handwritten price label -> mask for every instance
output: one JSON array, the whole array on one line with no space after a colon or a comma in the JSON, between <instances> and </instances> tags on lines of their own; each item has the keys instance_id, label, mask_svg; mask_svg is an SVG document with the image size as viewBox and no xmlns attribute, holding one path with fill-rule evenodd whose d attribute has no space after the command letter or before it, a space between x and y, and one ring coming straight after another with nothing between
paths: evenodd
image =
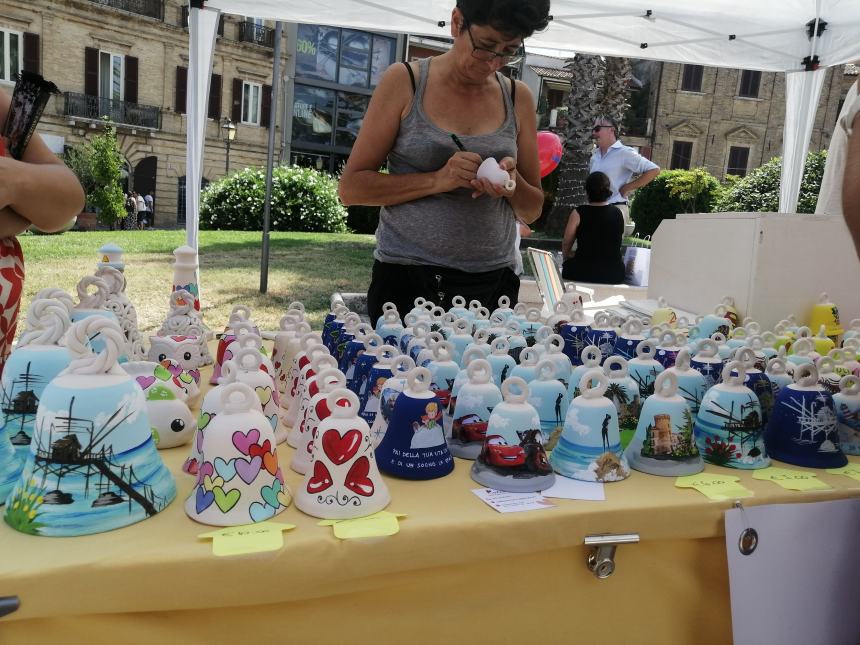
<instances>
[{"instance_id":1,"label":"handwritten price label","mask_svg":"<svg viewBox=\"0 0 860 645\"><path fill-rule=\"evenodd\" d=\"M212 539L213 554L217 556L229 556L277 550L283 547L283 531L293 529L296 525L271 522L259 522L261 523L229 527L198 535L197 538Z\"/></svg>"},{"instance_id":2,"label":"handwritten price label","mask_svg":"<svg viewBox=\"0 0 860 645\"><path fill-rule=\"evenodd\" d=\"M724 501L753 496L752 491L738 484L739 477L728 475L718 475L707 473L701 473L696 475L678 477L675 482L675 486L681 488L691 488L698 491L713 501Z\"/></svg>"},{"instance_id":3,"label":"handwritten price label","mask_svg":"<svg viewBox=\"0 0 860 645\"><path fill-rule=\"evenodd\" d=\"M860 464L856 463L850 463L846 466L841 468L831 469L827 469L826 472L830 474L841 475L846 476L855 480L860 481Z\"/></svg>"},{"instance_id":4,"label":"handwritten price label","mask_svg":"<svg viewBox=\"0 0 860 645\"><path fill-rule=\"evenodd\" d=\"M386 511L381 511L367 517L345 520L323 520L317 524L321 526L332 526L336 538L347 539L386 536L394 535L399 532L399 519L407 516Z\"/></svg>"},{"instance_id":5,"label":"handwritten price label","mask_svg":"<svg viewBox=\"0 0 860 645\"><path fill-rule=\"evenodd\" d=\"M767 481L771 481L788 490L800 491L821 490L828 490L832 487L819 480L815 474L803 471L794 470L775 467L771 467L759 470L756 470L753 474L753 479Z\"/></svg>"}]
</instances>

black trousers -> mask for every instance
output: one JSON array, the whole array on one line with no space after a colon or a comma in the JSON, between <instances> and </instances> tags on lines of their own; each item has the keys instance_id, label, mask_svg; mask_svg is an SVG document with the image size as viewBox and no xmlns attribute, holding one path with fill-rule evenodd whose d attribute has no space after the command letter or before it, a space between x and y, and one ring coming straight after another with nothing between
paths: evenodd
<instances>
[{"instance_id":1,"label":"black trousers","mask_svg":"<svg viewBox=\"0 0 860 645\"><path fill-rule=\"evenodd\" d=\"M373 325L381 315L384 303L393 302L402 317L414 307L414 300L418 297L423 297L446 309L452 307L451 298L460 295L468 302L478 300L492 312L498 305L498 299L502 296L508 296L512 306L517 303L520 284L519 278L509 267L491 271L471 273L445 267L404 265L380 262L376 260L373 267L371 283L368 289L368 312Z\"/></svg>"}]
</instances>

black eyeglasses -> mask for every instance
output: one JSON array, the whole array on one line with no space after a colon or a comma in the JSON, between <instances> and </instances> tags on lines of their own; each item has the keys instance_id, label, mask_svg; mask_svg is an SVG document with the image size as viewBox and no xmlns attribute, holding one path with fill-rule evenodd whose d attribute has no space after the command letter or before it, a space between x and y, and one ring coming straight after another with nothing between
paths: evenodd
<instances>
[{"instance_id":1,"label":"black eyeglasses","mask_svg":"<svg viewBox=\"0 0 860 645\"><path fill-rule=\"evenodd\" d=\"M500 53L490 49L479 47L476 45L469 25L465 25L471 43L473 47L472 56L477 59L487 62L494 61L498 58L503 64L508 65L517 63L522 60L524 53L524 46L520 45L516 52L510 54Z\"/></svg>"}]
</instances>

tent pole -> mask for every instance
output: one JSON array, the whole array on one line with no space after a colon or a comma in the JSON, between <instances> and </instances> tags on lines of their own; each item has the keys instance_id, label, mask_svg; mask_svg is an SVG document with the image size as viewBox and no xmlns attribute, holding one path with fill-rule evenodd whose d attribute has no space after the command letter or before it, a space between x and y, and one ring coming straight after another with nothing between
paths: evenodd
<instances>
[{"instance_id":1,"label":"tent pole","mask_svg":"<svg viewBox=\"0 0 860 645\"><path fill-rule=\"evenodd\" d=\"M280 91L279 83L280 79L280 71L282 23L277 20L275 28L275 36L272 79L272 90L270 100L270 105L268 143L264 208L261 262L260 285L259 289L264 295L267 291L269 255L269 245L272 185L278 98Z\"/></svg>"}]
</instances>

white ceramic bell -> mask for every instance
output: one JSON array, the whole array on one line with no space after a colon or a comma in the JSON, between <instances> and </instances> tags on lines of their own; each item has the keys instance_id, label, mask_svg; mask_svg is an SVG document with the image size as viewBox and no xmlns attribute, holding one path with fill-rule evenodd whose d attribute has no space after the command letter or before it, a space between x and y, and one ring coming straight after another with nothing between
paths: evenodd
<instances>
[{"instance_id":1,"label":"white ceramic bell","mask_svg":"<svg viewBox=\"0 0 860 645\"><path fill-rule=\"evenodd\" d=\"M300 436L302 432L301 422L312 397L318 393L320 385L317 380L317 375L323 370L337 368L337 360L325 351L314 351L318 347L313 347L310 356L310 362L302 368L300 375L300 384L296 400L286 414L289 430L286 442L292 447L297 447L300 442Z\"/></svg>"},{"instance_id":2,"label":"white ceramic bell","mask_svg":"<svg viewBox=\"0 0 860 645\"><path fill-rule=\"evenodd\" d=\"M378 470L368 426L358 415L358 396L343 387L329 393L326 400L332 415L321 421L317 429L317 437L313 445L313 461L296 496L296 506L307 514L325 519L339 520L367 516L382 510L390 503L390 494Z\"/></svg>"},{"instance_id":3,"label":"white ceramic bell","mask_svg":"<svg viewBox=\"0 0 860 645\"><path fill-rule=\"evenodd\" d=\"M291 502L290 489L285 485L278 461L274 433L256 407L257 397L253 389L244 383L235 382L225 386L220 393L222 411L210 422L204 437L201 462L196 483L185 503L185 513L196 521L217 526L232 526L264 521L284 511Z\"/></svg>"},{"instance_id":4,"label":"white ceramic bell","mask_svg":"<svg viewBox=\"0 0 860 645\"><path fill-rule=\"evenodd\" d=\"M684 398L691 410L693 417L697 414L700 403L709 387L707 380L700 372L692 368L689 350L685 346L677 354L674 365L666 371L670 371L676 377L678 394Z\"/></svg>"},{"instance_id":5,"label":"white ceramic bell","mask_svg":"<svg viewBox=\"0 0 860 645\"><path fill-rule=\"evenodd\" d=\"M502 401L501 391L492 381L492 369L487 359L477 358L470 361L466 370L469 380L462 385L456 397L452 399L453 409L452 416L452 433L449 442L450 451L454 456L466 459L475 459L482 447L490 414L495 406Z\"/></svg>"},{"instance_id":6,"label":"white ceramic bell","mask_svg":"<svg viewBox=\"0 0 860 645\"><path fill-rule=\"evenodd\" d=\"M380 399L379 410L371 427L371 434L374 447L379 445L387 429L396 399L406 386L406 374L415 367L414 361L409 357L401 354L393 358L390 367L393 375L385 381L382 387ZM448 408L443 405L443 413Z\"/></svg>"},{"instance_id":7,"label":"white ceramic bell","mask_svg":"<svg viewBox=\"0 0 860 645\"><path fill-rule=\"evenodd\" d=\"M513 492L535 492L547 489L553 485L555 478L544 449L537 410L527 402L529 395L529 385L520 377L511 377L502 384L503 401L496 406L489 417L487 435L480 453L474 462L471 471L472 478L481 485L492 489Z\"/></svg>"},{"instance_id":8,"label":"white ceramic bell","mask_svg":"<svg viewBox=\"0 0 860 645\"><path fill-rule=\"evenodd\" d=\"M325 368L314 378L319 384L318 390L310 400L298 425L300 429L298 443L289 467L300 474L305 474L312 463L312 453L315 434L320 421L326 418L330 415L326 400L327 395L334 390L345 387L345 378L342 372L335 368Z\"/></svg>"},{"instance_id":9,"label":"white ceramic bell","mask_svg":"<svg viewBox=\"0 0 860 645\"><path fill-rule=\"evenodd\" d=\"M149 418L155 443L158 449L165 449L183 445L191 440L196 430L196 419L189 407L188 387L193 385L195 394L200 393L195 383L186 373L186 378L191 383L184 383L174 376L165 365L148 361L130 361L121 365L123 370L133 378L144 394Z\"/></svg>"},{"instance_id":10,"label":"white ceramic bell","mask_svg":"<svg viewBox=\"0 0 860 645\"><path fill-rule=\"evenodd\" d=\"M516 187L516 183L507 171L502 168L494 158L486 158L481 164L478 169L476 175L478 179L486 179L495 185L503 188L508 192L513 191Z\"/></svg>"},{"instance_id":11,"label":"white ceramic bell","mask_svg":"<svg viewBox=\"0 0 860 645\"><path fill-rule=\"evenodd\" d=\"M860 377L852 374L843 377L840 382L840 392L833 395L833 399L836 412L840 444L843 452L849 455L860 455Z\"/></svg>"},{"instance_id":12,"label":"white ceramic bell","mask_svg":"<svg viewBox=\"0 0 860 645\"><path fill-rule=\"evenodd\" d=\"M287 437L287 430L279 422L279 407L275 397L275 389L270 375L262 370L261 356L255 348L241 348L235 357L236 368L235 381L248 385L260 401L264 415L277 443L285 441Z\"/></svg>"}]
</instances>

